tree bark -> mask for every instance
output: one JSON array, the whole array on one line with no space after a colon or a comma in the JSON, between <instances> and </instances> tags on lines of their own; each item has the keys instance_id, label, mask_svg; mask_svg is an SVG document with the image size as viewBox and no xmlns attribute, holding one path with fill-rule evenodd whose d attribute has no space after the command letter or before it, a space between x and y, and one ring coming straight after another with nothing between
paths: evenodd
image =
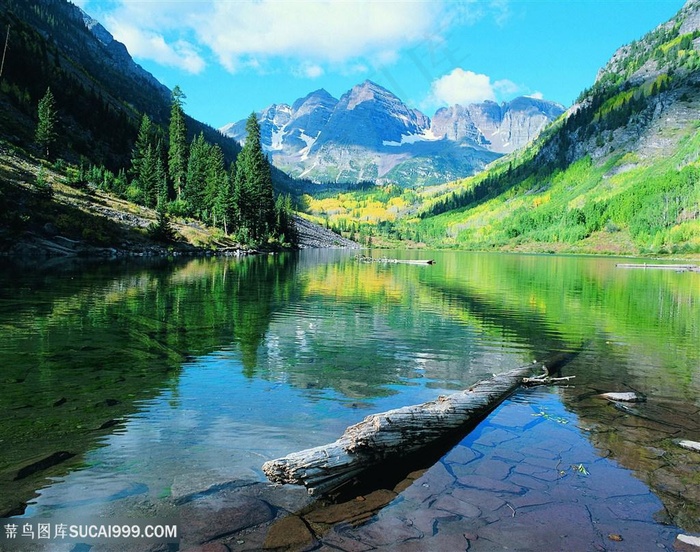
<instances>
[{"instance_id":1,"label":"tree bark","mask_svg":"<svg viewBox=\"0 0 700 552\"><path fill-rule=\"evenodd\" d=\"M343 435L333 443L293 453L285 457L267 462L261 467L269 480L276 483L302 484L308 488L309 494L320 494L332 491L369 468L395 457L400 457L417 451L448 436L468 424L478 421L492 410L519 386L523 378L543 364L526 365L479 382L466 390L422 404L404 407L368 416L363 421L347 428ZM545 365L551 372L569 362L577 353L566 353L550 359Z\"/></svg>"}]
</instances>

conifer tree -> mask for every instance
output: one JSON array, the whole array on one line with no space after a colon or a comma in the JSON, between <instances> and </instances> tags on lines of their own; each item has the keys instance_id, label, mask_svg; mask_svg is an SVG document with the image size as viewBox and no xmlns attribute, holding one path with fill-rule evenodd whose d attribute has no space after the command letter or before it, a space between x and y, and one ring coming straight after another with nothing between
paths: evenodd
<instances>
[{"instance_id":1,"label":"conifer tree","mask_svg":"<svg viewBox=\"0 0 700 552\"><path fill-rule=\"evenodd\" d=\"M253 240L261 240L272 234L274 223L274 200L270 165L262 149L259 126L256 115L252 113L248 118L246 124L247 139L237 159L236 170L235 192L238 197L242 228L246 230Z\"/></svg>"},{"instance_id":2,"label":"conifer tree","mask_svg":"<svg viewBox=\"0 0 700 552\"><path fill-rule=\"evenodd\" d=\"M220 181L213 207L215 225L223 229L224 233L229 234L233 233L237 228L236 223L238 214L234 182L235 166L232 166L232 174L224 174L224 178Z\"/></svg>"},{"instance_id":3,"label":"conifer tree","mask_svg":"<svg viewBox=\"0 0 700 552\"><path fill-rule=\"evenodd\" d=\"M148 144L144 155L140 163L139 175L136 181L140 193L139 196L142 203L148 207L155 207L157 199L157 184L156 175L157 155L153 144Z\"/></svg>"},{"instance_id":4,"label":"conifer tree","mask_svg":"<svg viewBox=\"0 0 700 552\"><path fill-rule=\"evenodd\" d=\"M202 219L202 214L206 209L204 203L204 190L206 185L207 173L208 154L210 146L204 139L203 133L199 133L192 141L189 152L186 177L182 190L181 199L186 203L185 213L189 216L196 217Z\"/></svg>"},{"instance_id":5,"label":"conifer tree","mask_svg":"<svg viewBox=\"0 0 700 552\"><path fill-rule=\"evenodd\" d=\"M219 196L223 193L230 192L230 188L227 182L228 178L225 166L225 161L223 152L219 145L211 145L208 150L208 157L206 167L206 182L204 192L204 200L208 221L215 226L222 227L222 223L219 217L222 214L216 209Z\"/></svg>"},{"instance_id":6,"label":"conifer tree","mask_svg":"<svg viewBox=\"0 0 700 552\"><path fill-rule=\"evenodd\" d=\"M182 191L185 183L187 167L187 159L188 155L187 150L185 118L183 107L183 102L185 95L177 85L173 90L172 97L169 131L169 139L168 162L169 175L173 184L177 199L181 199Z\"/></svg>"},{"instance_id":7,"label":"conifer tree","mask_svg":"<svg viewBox=\"0 0 700 552\"><path fill-rule=\"evenodd\" d=\"M156 201L156 206L159 211L165 211L169 196L167 172L166 166L164 160L164 152L162 142L159 138L156 144L156 153L155 176L156 192L157 196Z\"/></svg>"},{"instance_id":8,"label":"conifer tree","mask_svg":"<svg viewBox=\"0 0 700 552\"><path fill-rule=\"evenodd\" d=\"M134 179L138 180L143 177L142 165L148 149L153 143L153 135L152 122L148 115L144 113L142 117L137 138L132 151L131 163L131 167L128 174Z\"/></svg>"},{"instance_id":9,"label":"conifer tree","mask_svg":"<svg viewBox=\"0 0 700 552\"><path fill-rule=\"evenodd\" d=\"M52 149L57 139L56 125L57 119L55 100L50 88L48 88L45 94L38 104L38 124L36 129L35 140L45 153L46 158L50 158L52 153Z\"/></svg>"}]
</instances>

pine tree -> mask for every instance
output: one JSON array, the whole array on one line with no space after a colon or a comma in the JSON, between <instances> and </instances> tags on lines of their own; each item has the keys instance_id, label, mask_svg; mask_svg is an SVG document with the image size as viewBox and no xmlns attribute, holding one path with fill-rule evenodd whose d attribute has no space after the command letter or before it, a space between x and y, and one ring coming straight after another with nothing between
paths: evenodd
<instances>
[{"instance_id":1,"label":"pine tree","mask_svg":"<svg viewBox=\"0 0 700 552\"><path fill-rule=\"evenodd\" d=\"M142 177L142 164L147 152L148 147L153 144L153 132L151 120L147 114L143 114L142 117L137 138L132 151L131 163L131 167L128 174L134 179L138 179Z\"/></svg>"},{"instance_id":2,"label":"pine tree","mask_svg":"<svg viewBox=\"0 0 700 552\"><path fill-rule=\"evenodd\" d=\"M182 191L185 184L187 165L187 144L185 118L183 107L184 94L177 85L172 92L172 98L169 131L169 139L168 162L169 175L172 180L177 199L181 199Z\"/></svg>"},{"instance_id":3,"label":"pine tree","mask_svg":"<svg viewBox=\"0 0 700 552\"><path fill-rule=\"evenodd\" d=\"M166 166L164 160L164 153L162 141L158 140L156 144L156 148L155 181L157 198L156 199L156 206L159 211L165 211L169 197L168 178Z\"/></svg>"},{"instance_id":4,"label":"pine tree","mask_svg":"<svg viewBox=\"0 0 700 552\"><path fill-rule=\"evenodd\" d=\"M35 140L45 153L47 159L51 157L53 146L58 138L56 130L57 116L55 100L50 88L47 88L45 95L39 102L38 107L38 124L36 129Z\"/></svg>"},{"instance_id":5,"label":"pine tree","mask_svg":"<svg viewBox=\"0 0 700 552\"><path fill-rule=\"evenodd\" d=\"M215 226L222 227L220 218L221 213L216 209L219 197L223 190L230 190L228 183L228 177L225 166L225 160L223 152L219 145L211 145L208 150L208 157L206 167L206 182L204 192L204 200L208 221Z\"/></svg>"},{"instance_id":6,"label":"pine tree","mask_svg":"<svg viewBox=\"0 0 700 552\"><path fill-rule=\"evenodd\" d=\"M282 243L296 244L298 241L298 234L294 220L293 215L291 196L287 194L283 197L280 193L275 203L275 232Z\"/></svg>"},{"instance_id":7,"label":"pine tree","mask_svg":"<svg viewBox=\"0 0 700 552\"><path fill-rule=\"evenodd\" d=\"M236 170L235 192L238 197L242 228L246 229L252 239L257 241L266 238L274 232L274 198L270 165L262 149L260 134L260 129L255 112L247 118L246 129L247 135L245 143L237 159Z\"/></svg>"},{"instance_id":8,"label":"pine tree","mask_svg":"<svg viewBox=\"0 0 700 552\"><path fill-rule=\"evenodd\" d=\"M233 174L224 174L224 178L220 181L215 200L213 210L215 225L223 229L224 233L229 234L233 233L237 228L236 224L237 218L237 206ZM236 167L232 167L233 172Z\"/></svg>"},{"instance_id":9,"label":"pine tree","mask_svg":"<svg viewBox=\"0 0 700 552\"><path fill-rule=\"evenodd\" d=\"M204 204L204 190L206 185L208 156L209 145L204 138L203 133L199 133L192 141L190 146L187 167L186 179L182 188L181 199L185 201L186 206L185 211L187 215L203 219L202 213L207 210Z\"/></svg>"}]
</instances>

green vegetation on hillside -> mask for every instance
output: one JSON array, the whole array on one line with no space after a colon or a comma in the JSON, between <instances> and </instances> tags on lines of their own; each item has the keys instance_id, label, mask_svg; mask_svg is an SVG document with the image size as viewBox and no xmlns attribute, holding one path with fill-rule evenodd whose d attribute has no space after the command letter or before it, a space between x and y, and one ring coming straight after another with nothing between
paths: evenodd
<instances>
[{"instance_id":1,"label":"green vegetation on hillside","mask_svg":"<svg viewBox=\"0 0 700 552\"><path fill-rule=\"evenodd\" d=\"M594 85L582 93L573 109L547 128L536 141L520 151L498 160L477 176L439 186L405 191L391 186L341 194L335 197L321 196L306 198L307 213L340 233L374 237L373 244L388 240L409 240L433 246L490 249L635 253L700 253L700 119L698 115L700 96L698 39L700 31L680 34L683 15L619 51L603 71Z\"/></svg>"},{"instance_id":2,"label":"green vegetation on hillside","mask_svg":"<svg viewBox=\"0 0 700 552\"><path fill-rule=\"evenodd\" d=\"M172 215L199 220L246 244L287 245L296 243L296 230L294 226L290 198L275 199L270 165L261 148L258 123L254 115L248 119L249 137L237 159L227 171L223 152L217 144L209 144L201 132L188 145L185 130L182 92L176 87L173 94L171 116L167 141L163 129L153 124L147 115L143 115L129 167L120 169L116 175L104 167L94 167L68 170L67 184L83 189L98 188L118 195L135 203L156 209L160 213L158 222L152 229L153 238L166 239L170 237L167 216ZM169 144L167 154L164 145Z\"/></svg>"},{"instance_id":3,"label":"green vegetation on hillside","mask_svg":"<svg viewBox=\"0 0 700 552\"><path fill-rule=\"evenodd\" d=\"M188 117L184 111L184 94L177 86L172 93L132 62L125 48L98 27L93 35L80 10L67 1L7 0L0 5L0 27L7 29L8 47L0 80L0 143L53 163L52 169L63 174L65 183L87 193L98 189L158 211L158 223L152 227L153 238L168 239L172 234L168 226L169 215L202 221L241 242L253 245L293 244L297 238L291 214L291 199L274 197L273 179L289 190L289 179L274 169L259 151L257 165L236 162L242 149L235 141ZM33 227L30 219L12 218L2 229L14 233ZM50 199L51 185L45 178L37 178L37 184L44 184L45 197ZM14 204L23 187L6 192ZM96 245L111 245L99 239Z\"/></svg>"}]
</instances>

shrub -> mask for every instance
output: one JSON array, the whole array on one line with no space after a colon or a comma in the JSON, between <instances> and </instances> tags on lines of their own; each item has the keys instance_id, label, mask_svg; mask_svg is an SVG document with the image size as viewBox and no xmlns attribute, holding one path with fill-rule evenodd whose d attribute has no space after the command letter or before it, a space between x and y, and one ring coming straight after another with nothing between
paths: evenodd
<instances>
[{"instance_id":1,"label":"shrub","mask_svg":"<svg viewBox=\"0 0 700 552\"><path fill-rule=\"evenodd\" d=\"M159 211L157 220L149 225L147 231L148 236L153 240L166 243L174 241L175 237L175 231L172 227L168 215L163 211Z\"/></svg>"}]
</instances>

